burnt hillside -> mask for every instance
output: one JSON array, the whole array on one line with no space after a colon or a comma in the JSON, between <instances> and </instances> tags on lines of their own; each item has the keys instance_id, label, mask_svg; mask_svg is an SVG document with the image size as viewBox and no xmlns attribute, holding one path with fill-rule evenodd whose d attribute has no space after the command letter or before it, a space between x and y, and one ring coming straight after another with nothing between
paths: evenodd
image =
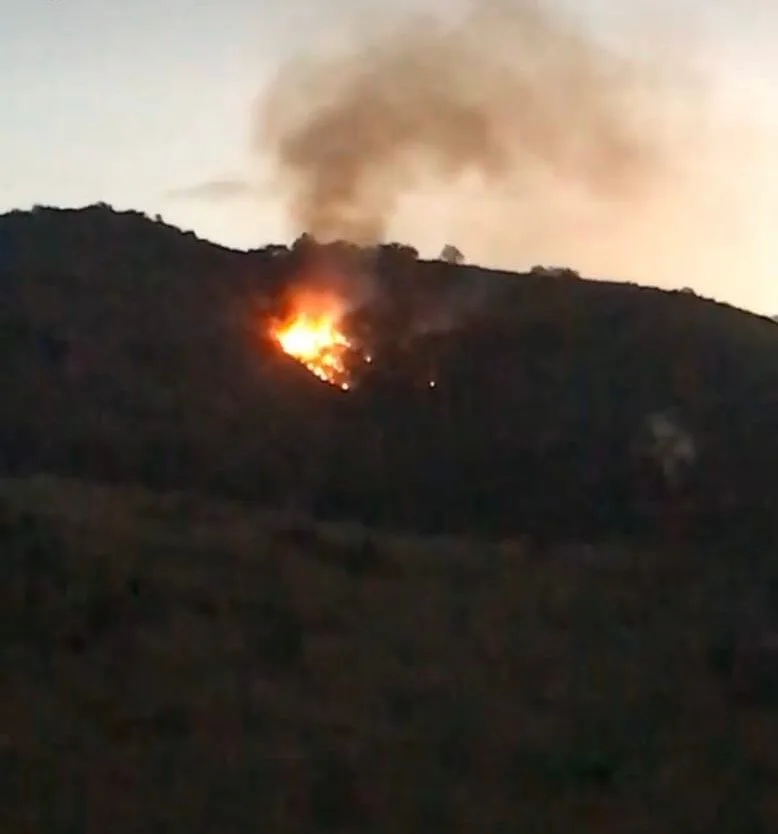
<instances>
[{"instance_id":1,"label":"burnt hillside","mask_svg":"<svg viewBox=\"0 0 778 834\"><path fill-rule=\"evenodd\" d=\"M695 296L540 272L516 275L422 260L408 247L387 246L368 252L337 244L371 274L371 304L356 313L380 351L356 390L345 394L319 381L264 338L263 314L310 254L311 241L243 253L221 248L138 213L94 206L79 210L39 209L0 216L0 269L3 399L0 415L0 459L6 472L50 471L167 487L180 485L257 500L300 500L321 513L426 529L526 530L535 527L582 536L641 526L640 490L630 453L637 427L648 412L671 409L692 432L701 451L691 492L699 520L741 518L748 527L769 522L778 484L773 470L778 451L773 426L778 410L778 328L773 322Z\"/></svg>"}]
</instances>

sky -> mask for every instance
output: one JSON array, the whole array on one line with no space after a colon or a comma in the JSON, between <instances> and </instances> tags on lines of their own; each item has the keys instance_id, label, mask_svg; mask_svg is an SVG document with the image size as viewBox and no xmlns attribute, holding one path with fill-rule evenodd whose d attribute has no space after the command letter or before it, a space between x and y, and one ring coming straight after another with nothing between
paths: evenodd
<instances>
[{"instance_id":1,"label":"sky","mask_svg":"<svg viewBox=\"0 0 778 834\"><path fill-rule=\"evenodd\" d=\"M100 202L143 211L212 240L242 249L293 238L285 205L277 194L217 194L212 188L207 199L196 196L198 184L264 181L267 163L250 148L249 133L251 109L280 66L294 55L317 48L318 41L373 5L369 0L272 0L164 0L0 0L0 211L35 205L77 206ZM638 32L649 52L672 43L703 67L717 100L716 147L706 157L706 167L683 193L666 188L661 202L642 212L640 222L611 215L584 235L587 219L567 214L558 200L545 207L543 234L517 244L508 233L478 230L473 217L493 217L496 210L519 223L525 208L509 201L499 208L488 192L475 194L450 186L409 194L392 230L427 254L455 242L473 262L518 269L537 263L572 266L587 275L672 287L688 286L705 295L765 314L778 313L778 284L773 275L778 256L778 145L778 55L771 55L778 30L778 5L763 0L565 0L583 24L605 37ZM446 9L440 14L455 14L444 0L402 0L407 8Z\"/></svg>"}]
</instances>

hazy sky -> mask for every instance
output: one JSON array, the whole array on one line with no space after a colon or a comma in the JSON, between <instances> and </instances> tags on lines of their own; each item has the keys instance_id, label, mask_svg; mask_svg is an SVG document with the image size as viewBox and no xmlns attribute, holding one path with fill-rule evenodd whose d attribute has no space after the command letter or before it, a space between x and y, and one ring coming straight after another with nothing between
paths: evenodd
<instances>
[{"instance_id":1,"label":"hazy sky","mask_svg":"<svg viewBox=\"0 0 778 834\"><path fill-rule=\"evenodd\" d=\"M371 1L249 0L0 0L0 210L39 204L74 206L100 201L163 215L167 221L228 245L252 247L290 236L283 205L277 199L252 197L221 199L172 198L170 193L206 182L261 178L261 163L249 151L249 120L252 104L284 59L311 46L319 33L371 5ZM435 191L419 195L395 227L425 252L453 241L475 260L520 267L537 262L569 263L588 273L667 286L692 286L701 293L766 313L778 313L778 281L773 277L778 259L778 156L770 132L778 127L778 57L769 55L778 35L778 5L764 0L622 0L566 0L581 18L600 32L643 21L646 51L667 43L668 32L680 43L691 37L694 59L703 64L730 119L733 134L721 133L715 175L703 175L691 196L675 199L670 192L633 228L608 219L611 231L596 227L584 240L578 219L566 218L557 236L551 209L544 234L520 251L493 235L476 236L470 218L481 209L490 217L489 195L445 193L445 212ZM656 30L639 16L650 7ZM509 218L520 209L507 202L503 210ZM696 223L696 204L706 219ZM719 202L723 213L709 212ZM419 218L435 218L421 227Z\"/></svg>"}]
</instances>

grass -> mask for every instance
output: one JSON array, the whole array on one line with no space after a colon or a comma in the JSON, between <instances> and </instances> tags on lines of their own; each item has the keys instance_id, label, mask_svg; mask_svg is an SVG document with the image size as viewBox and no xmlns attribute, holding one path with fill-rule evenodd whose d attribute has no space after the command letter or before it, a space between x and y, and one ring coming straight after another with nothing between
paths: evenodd
<instances>
[{"instance_id":1,"label":"grass","mask_svg":"<svg viewBox=\"0 0 778 834\"><path fill-rule=\"evenodd\" d=\"M731 675L739 633L770 628L770 599L759 610L751 598L773 579L770 554L647 548L616 543L538 555L524 542L487 543L376 536L358 527L317 525L235 505L45 478L0 483L1 598L0 769L0 829L4 834L317 832L491 832L748 833L778 831L778 806L771 790L778 777L778 687L763 673L747 699Z\"/></svg>"}]
</instances>

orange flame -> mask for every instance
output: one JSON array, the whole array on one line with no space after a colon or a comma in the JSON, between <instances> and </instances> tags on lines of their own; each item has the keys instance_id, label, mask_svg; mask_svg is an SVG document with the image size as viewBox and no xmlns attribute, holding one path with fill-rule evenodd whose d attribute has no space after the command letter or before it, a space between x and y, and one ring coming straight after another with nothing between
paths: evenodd
<instances>
[{"instance_id":1,"label":"orange flame","mask_svg":"<svg viewBox=\"0 0 778 834\"><path fill-rule=\"evenodd\" d=\"M281 321L276 321L271 330L272 336L284 352L298 361L320 379L347 391L351 387L346 358L353 345L339 327L344 312L342 304L334 297L311 293L299 293L293 300L291 314Z\"/></svg>"}]
</instances>

